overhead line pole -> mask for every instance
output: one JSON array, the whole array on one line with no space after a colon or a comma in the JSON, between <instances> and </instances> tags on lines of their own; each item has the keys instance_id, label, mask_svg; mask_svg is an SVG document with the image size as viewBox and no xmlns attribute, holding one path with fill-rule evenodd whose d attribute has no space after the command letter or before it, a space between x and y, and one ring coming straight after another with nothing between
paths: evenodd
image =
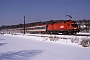
<instances>
[{"instance_id":1,"label":"overhead line pole","mask_svg":"<svg viewBox=\"0 0 90 60\"><path fill-rule=\"evenodd\" d=\"M25 33L25 15L24 17L24 35Z\"/></svg>"}]
</instances>

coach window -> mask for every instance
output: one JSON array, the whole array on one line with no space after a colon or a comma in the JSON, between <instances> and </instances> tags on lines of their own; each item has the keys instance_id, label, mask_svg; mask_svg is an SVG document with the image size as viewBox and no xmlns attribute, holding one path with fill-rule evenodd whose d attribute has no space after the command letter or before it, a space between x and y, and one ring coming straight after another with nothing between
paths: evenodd
<instances>
[{"instance_id":1,"label":"coach window","mask_svg":"<svg viewBox=\"0 0 90 60\"><path fill-rule=\"evenodd\" d=\"M25 29L28 30L28 28Z\"/></svg>"},{"instance_id":2,"label":"coach window","mask_svg":"<svg viewBox=\"0 0 90 60\"><path fill-rule=\"evenodd\" d=\"M30 28L29 28L30 30L32 29Z\"/></svg>"},{"instance_id":3,"label":"coach window","mask_svg":"<svg viewBox=\"0 0 90 60\"><path fill-rule=\"evenodd\" d=\"M44 30L46 27L43 27Z\"/></svg>"},{"instance_id":4,"label":"coach window","mask_svg":"<svg viewBox=\"0 0 90 60\"><path fill-rule=\"evenodd\" d=\"M32 31L34 28L31 28Z\"/></svg>"},{"instance_id":5,"label":"coach window","mask_svg":"<svg viewBox=\"0 0 90 60\"><path fill-rule=\"evenodd\" d=\"M40 29L40 27L37 28Z\"/></svg>"},{"instance_id":6,"label":"coach window","mask_svg":"<svg viewBox=\"0 0 90 60\"><path fill-rule=\"evenodd\" d=\"M43 27L40 28L43 29Z\"/></svg>"},{"instance_id":7,"label":"coach window","mask_svg":"<svg viewBox=\"0 0 90 60\"><path fill-rule=\"evenodd\" d=\"M29 29L32 30L32 28Z\"/></svg>"}]
</instances>

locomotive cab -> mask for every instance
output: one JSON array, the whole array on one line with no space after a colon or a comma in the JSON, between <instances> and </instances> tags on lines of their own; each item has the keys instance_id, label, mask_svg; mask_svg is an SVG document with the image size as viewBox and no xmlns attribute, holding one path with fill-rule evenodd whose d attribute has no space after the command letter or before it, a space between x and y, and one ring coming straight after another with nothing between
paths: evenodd
<instances>
[{"instance_id":1,"label":"locomotive cab","mask_svg":"<svg viewBox=\"0 0 90 60\"><path fill-rule=\"evenodd\" d=\"M75 33L79 32L78 26L76 22L74 21L71 21L67 22L67 29L69 34L77 34Z\"/></svg>"}]
</instances>

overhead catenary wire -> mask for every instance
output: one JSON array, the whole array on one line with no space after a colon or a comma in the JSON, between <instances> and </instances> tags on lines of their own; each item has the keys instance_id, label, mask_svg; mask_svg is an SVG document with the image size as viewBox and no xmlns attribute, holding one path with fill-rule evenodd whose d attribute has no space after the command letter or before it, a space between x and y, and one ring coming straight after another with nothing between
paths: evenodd
<instances>
[{"instance_id":1,"label":"overhead catenary wire","mask_svg":"<svg viewBox=\"0 0 90 60\"><path fill-rule=\"evenodd\" d=\"M54 8L50 9L47 10L42 12L31 15L32 16L36 16L42 14L55 10L59 8L65 7L66 6L77 2L78 1L80 0L75 0L67 3ZM65 14L64 16L65 18L65 15L71 15L71 17L73 13L73 15L77 15L78 12L76 12L77 8L73 10L75 10L75 11L69 14ZM71 12L71 11L70 10L70 12ZM80 12L79 11L79 13L80 13ZM84 14L83 13L83 15L84 15Z\"/></svg>"},{"instance_id":2,"label":"overhead catenary wire","mask_svg":"<svg viewBox=\"0 0 90 60\"><path fill-rule=\"evenodd\" d=\"M56 9L63 7L76 2L80 0L75 0L73 1L72 1L68 3L62 5L51 9L44 11L30 16L33 16L45 13Z\"/></svg>"}]
</instances>

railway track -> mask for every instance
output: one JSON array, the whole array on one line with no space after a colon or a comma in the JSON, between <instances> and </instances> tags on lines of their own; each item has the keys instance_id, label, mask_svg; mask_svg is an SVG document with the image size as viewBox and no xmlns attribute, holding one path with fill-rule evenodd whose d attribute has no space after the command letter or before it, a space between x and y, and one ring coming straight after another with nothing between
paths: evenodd
<instances>
[{"instance_id":1,"label":"railway track","mask_svg":"<svg viewBox=\"0 0 90 60\"><path fill-rule=\"evenodd\" d=\"M48 35L51 36L61 36L59 35L66 36L90 36L90 33L86 34L81 34L83 33L79 34L81 33L73 35L71 34L27 34L27 36L39 36L37 37L41 36L44 37L48 37ZM15 33L14 35L21 35L16 33Z\"/></svg>"},{"instance_id":2,"label":"railway track","mask_svg":"<svg viewBox=\"0 0 90 60\"><path fill-rule=\"evenodd\" d=\"M90 36L90 34L86 35L88 34L77 34L74 36Z\"/></svg>"},{"instance_id":3,"label":"railway track","mask_svg":"<svg viewBox=\"0 0 90 60\"><path fill-rule=\"evenodd\" d=\"M70 35L71 36L75 38L75 36L80 37L81 36L85 37L90 36L88 33L88 35L86 34L81 34L69 35L64 35L60 34L58 35L54 34L42 35L36 35L30 34L32 35L26 35L29 36L35 36L44 38L57 39L71 39Z\"/></svg>"},{"instance_id":4,"label":"railway track","mask_svg":"<svg viewBox=\"0 0 90 60\"><path fill-rule=\"evenodd\" d=\"M75 36L90 36L90 34L74 34L76 35L72 35ZM65 34L58 34L61 35L67 35ZM73 36L70 34L69 34L69 35Z\"/></svg>"},{"instance_id":5,"label":"railway track","mask_svg":"<svg viewBox=\"0 0 90 60\"><path fill-rule=\"evenodd\" d=\"M78 34L72 35L71 34L67 35L68 36L90 36L90 34ZM49 37L46 35L34 35L31 34L27 36L33 36L44 37ZM59 35L57 36L61 35L65 35L66 36L66 34L49 34L48 35L52 36L55 35Z\"/></svg>"}]
</instances>

